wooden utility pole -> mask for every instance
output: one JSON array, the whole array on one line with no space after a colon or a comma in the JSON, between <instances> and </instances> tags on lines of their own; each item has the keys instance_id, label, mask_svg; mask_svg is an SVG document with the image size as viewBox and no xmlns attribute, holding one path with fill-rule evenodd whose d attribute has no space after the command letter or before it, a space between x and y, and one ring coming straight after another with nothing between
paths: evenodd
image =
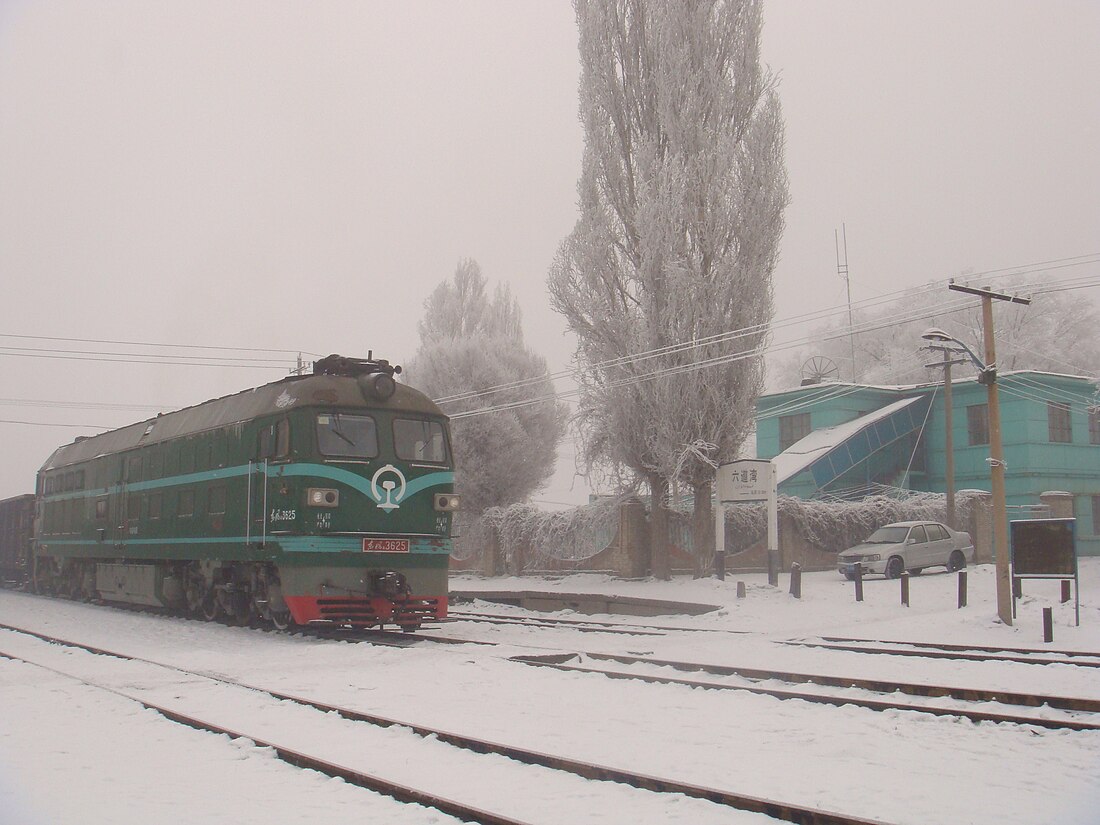
<instances>
[{"instance_id":1,"label":"wooden utility pole","mask_svg":"<svg viewBox=\"0 0 1100 825\"><path fill-rule=\"evenodd\" d=\"M994 299L1029 305L1031 300L994 292L988 287L980 289L949 283L949 289L979 296L982 300L984 355L984 367L979 375L979 382L986 385L989 428L993 528L995 557L998 612L999 618L1008 626L1012 625L1012 596L1007 534L1007 511L1005 485L1005 474L998 392L992 303Z\"/></svg>"}]
</instances>

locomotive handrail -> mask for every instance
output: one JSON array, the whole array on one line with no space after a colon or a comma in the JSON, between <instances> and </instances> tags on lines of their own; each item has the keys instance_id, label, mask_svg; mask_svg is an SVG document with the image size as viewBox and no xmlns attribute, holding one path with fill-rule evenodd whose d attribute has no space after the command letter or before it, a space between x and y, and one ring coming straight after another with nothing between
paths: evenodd
<instances>
[{"instance_id":1,"label":"locomotive handrail","mask_svg":"<svg viewBox=\"0 0 1100 825\"><path fill-rule=\"evenodd\" d=\"M260 544L261 548L265 547L267 531L266 532L268 509L268 489L269 485L268 470L268 459L265 457L263 465L264 480L263 495L262 532L262 536Z\"/></svg>"},{"instance_id":2,"label":"locomotive handrail","mask_svg":"<svg viewBox=\"0 0 1100 825\"><path fill-rule=\"evenodd\" d=\"M252 483L254 474L261 465L257 461L250 459L248 465L248 475L246 513L246 546L251 546L251 531L252 519L251 514L253 495ZM259 543L260 548L264 547L266 543L268 476L268 459L263 459L262 469L264 478L262 516L261 537Z\"/></svg>"},{"instance_id":3,"label":"locomotive handrail","mask_svg":"<svg viewBox=\"0 0 1100 825\"><path fill-rule=\"evenodd\" d=\"M251 516L253 468L254 461L250 458L248 464L246 502L246 547L251 546Z\"/></svg>"}]
</instances>

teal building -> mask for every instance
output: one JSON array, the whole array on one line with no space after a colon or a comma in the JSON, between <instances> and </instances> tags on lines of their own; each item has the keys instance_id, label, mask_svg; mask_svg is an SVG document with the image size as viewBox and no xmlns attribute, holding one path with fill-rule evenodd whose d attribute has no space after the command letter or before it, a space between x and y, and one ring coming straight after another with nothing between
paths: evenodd
<instances>
[{"instance_id":1,"label":"teal building","mask_svg":"<svg viewBox=\"0 0 1100 825\"><path fill-rule=\"evenodd\" d=\"M892 387L837 383L820 383L761 396L757 403L757 455L775 462L780 493L805 498L837 496L852 499L886 487L935 492L946 491L946 409L943 383ZM1006 496L1010 518L1028 518L1027 508L1039 504L1039 494L1049 491L1069 492L1073 497L1080 555L1100 555L1100 399L1095 379L1031 371L1014 371L997 376L1006 477ZM955 489L990 490L988 388L969 377L952 381L951 404Z\"/></svg>"}]
</instances>

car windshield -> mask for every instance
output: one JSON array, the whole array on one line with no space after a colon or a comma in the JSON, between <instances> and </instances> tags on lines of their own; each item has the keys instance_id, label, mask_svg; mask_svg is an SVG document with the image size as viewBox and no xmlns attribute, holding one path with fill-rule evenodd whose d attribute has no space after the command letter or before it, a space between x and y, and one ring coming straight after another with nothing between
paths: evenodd
<instances>
[{"instance_id":1,"label":"car windshield","mask_svg":"<svg viewBox=\"0 0 1100 825\"><path fill-rule=\"evenodd\" d=\"M909 531L909 527L899 526L889 526L880 528L872 533L866 540L867 544L876 543L900 543L904 541Z\"/></svg>"}]
</instances>

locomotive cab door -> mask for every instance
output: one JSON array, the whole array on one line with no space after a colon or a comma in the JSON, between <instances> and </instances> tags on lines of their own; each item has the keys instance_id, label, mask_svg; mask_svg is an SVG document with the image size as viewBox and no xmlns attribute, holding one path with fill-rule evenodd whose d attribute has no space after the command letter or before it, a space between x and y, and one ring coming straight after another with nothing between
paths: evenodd
<instances>
[{"instance_id":1,"label":"locomotive cab door","mask_svg":"<svg viewBox=\"0 0 1100 825\"><path fill-rule=\"evenodd\" d=\"M248 492L248 542L253 546L263 547L266 542L270 526L269 511L271 507L270 485L272 472L272 464L285 461L290 457L290 425L286 418L263 424L258 434L255 456L250 462Z\"/></svg>"}]
</instances>

